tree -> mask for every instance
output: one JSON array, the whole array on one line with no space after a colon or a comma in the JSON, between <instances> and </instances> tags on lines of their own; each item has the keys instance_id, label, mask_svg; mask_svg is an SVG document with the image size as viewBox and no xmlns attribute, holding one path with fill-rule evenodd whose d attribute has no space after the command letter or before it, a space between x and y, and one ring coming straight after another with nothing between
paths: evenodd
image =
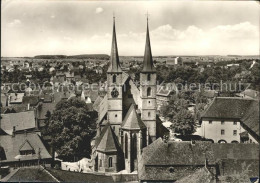
<instances>
[{"instance_id":1,"label":"tree","mask_svg":"<svg viewBox=\"0 0 260 183\"><path fill-rule=\"evenodd\" d=\"M195 121L193 116L189 110L188 109L188 104L187 100L183 99L184 98L179 98L179 96L174 96L170 101L168 105L166 105L162 106L161 110L162 116L163 116L169 120L171 122L172 122L171 128L175 133L179 133L182 135L188 135L192 134L195 130Z\"/></svg>"},{"instance_id":2,"label":"tree","mask_svg":"<svg viewBox=\"0 0 260 183\"><path fill-rule=\"evenodd\" d=\"M182 109L173 117L172 122L171 129L176 133L180 133L182 135L189 135L195 132L195 123L194 118L190 111L186 109Z\"/></svg>"},{"instance_id":3,"label":"tree","mask_svg":"<svg viewBox=\"0 0 260 183\"><path fill-rule=\"evenodd\" d=\"M58 103L49 121L46 125L45 130L47 135L51 136L51 140L50 144L54 147L56 151L59 155L59 157L65 160L73 160L75 156L80 158L85 157L90 157L91 147L90 143L95 134L95 122L98 114L89 111L87 105L82 101L74 97L68 100L63 100Z\"/></svg>"}]
</instances>

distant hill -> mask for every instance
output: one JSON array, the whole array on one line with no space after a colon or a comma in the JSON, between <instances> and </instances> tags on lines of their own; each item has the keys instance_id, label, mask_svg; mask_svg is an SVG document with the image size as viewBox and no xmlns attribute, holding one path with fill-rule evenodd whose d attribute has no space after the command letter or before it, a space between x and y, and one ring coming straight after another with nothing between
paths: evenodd
<instances>
[{"instance_id":1,"label":"distant hill","mask_svg":"<svg viewBox=\"0 0 260 183\"><path fill-rule=\"evenodd\" d=\"M74 59L72 58L77 59L95 59L108 60L110 58L109 55L103 54L83 54L81 55L73 55L69 56L65 55L38 55L33 58L38 59L67 59L65 58Z\"/></svg>"},{"instance_id":2,"label":"distant hill","mask_svg":"<svg viewBox=\"0 0 260 183\"><path fill-rule=\"evenodd\" d=\"M65 55L38 55L33 57L36 59L63 59L68 57Z\"/></svg>"},{"instance_id":3,"label":"distant hill","mask_svg":"<svg viewBox=\"0 0 260 183\"><path fill-rule=\"evenodd\" d=\"M101 59L108 60L110 58L109 55L103 54L83 54L81 55L75 55L69 56L66 58L70 58L85 59Z\"/></svg>"}]
</instances>

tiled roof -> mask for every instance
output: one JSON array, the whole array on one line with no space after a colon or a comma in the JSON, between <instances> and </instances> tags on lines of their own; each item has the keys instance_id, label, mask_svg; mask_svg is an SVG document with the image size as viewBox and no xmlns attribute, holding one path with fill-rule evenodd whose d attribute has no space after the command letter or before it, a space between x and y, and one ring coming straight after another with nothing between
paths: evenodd
<instances>
[{"instance_id":1,"label":"tiled roof","mask_svg":"<svg viewBox=\"0 0 260 183\"><path fill-rule=\"evenodd\" d=\"M213 98L217 96L217 94L215 90L206 90L203 92L203 96L210 98Z\"/></svg>"},{"instance_id":2,"label":"tiled roof","mask_svg":"<svg viewBox=\"0 0 260 183\"><path fill-rule=\"evenodd\" d=\"M3 114L1 115L2 119L1 118L0 128L6 132L6 133L11 135L13 131L13 129L14 125L16 129L14 130L19 131L24 130L31 129L36 127L34 111L25 111L27 112L13 113Z\"/></svg>"},{"instance_id":3,"label":"tiled roof","mask_svg":"<svg viewBox=\"0 0 260 183\"><path fill-rule=\"evenodd\" d=\"M100 135L97 139L95 143L95 147L96 146L98 151L107 152L115 152L119 150L120 150L120 146L117 137L111 127L109 123L107 123L105 127L102 130Z\"/></svg>"},{"instance_id":4,"label":"tiled roof","mask_svg":"<svg viewBox=\"0 0 260 183\"><path fill-rule=\"evenodd\" d=\"M209 166L211 165L215 165L217 161L225 159L242 160L240 159L249 160L259 160L259 148L257 144L217 144L208 142L196 141L194 145L189 142L172 142L164 143L161 138L159 138L151 144L144 148L139 162L138 167L140 171L138 172L140 180L163 180L174 179L176 180L180 178L178 171L170 175L170 172L166 172L167 176L162 173L165 177L158 175L155 176L153 171L157 169L156 167L162 167L169 166L167 167L189 166L193 167L196 166L200 166L200 167L205 165L205 159L207 158ZM155 167L152 169L148 168L150 167Z\"/></svg>"},{"instance_id":5,"label":"tiled roof","mask_svg":"<svg viewBox=\"0 0 260 183\"><path fill-rule=\"evenodd\" d=\"M93 105L93 109L97 111L98 111L98 108L103 99L102 97L98 96Z\"/></svg>"},{"instance_id":6,"label":"tiled roof","mask_svg":"<svg viewBox=\"0 0 260 183\"><path fill-rule=\"evenodd\" d=\"M40 148L40 153L41 159L47 159L51 158L51 157L39 136L35 133L29 133L25 134L16 134L14 137L10 135L2 135L0 139L0 143L3 148L4 148L6 156L7 159L2 161L3 162L8 162L19 161L20 158L21 161L26 160L34 160L38 159L39 154L39 150ZM20 153L19 151L21 147L26 141L29 142L32 147L35 151L35 154L31 155L20 155ZM18 157L19 155L19 158L16 158Z\"/></svg>"},{"instance_id":7,"label":"tiled roof","mask_svg":"<svg viewBox=\"0 0 260 183\"><path fill-rule=\"evenodd\" d=\"M168 96L169 96L169 94L173 91L161 88L157 93L157 95Z\"/></svg>"},{"instance_id":8,"label":"tiled roof","mask_svg":"<svg viewBox=\"0 0 260 183\"><path fill-rule=\"evenodd\" d=\"M45 169L47 170L60 181L63 182L84 182L91 183L95 182L96 183L100 182L101 183L105 182L109 183L114 182L112 176L102 175L103 174L98 175L93 173L85 173L66 171L62 170L58 170L50 168Z\"/></svg>"},{"instance_id":9,"label":"tiled roof","mask_svg":"<svg viewBox=\"0 0 260 183\"><path fill-rule=\"evenodd\" d=\"M107 104L108 100L107 95L105 95L105 96L101 102L99 106L98 115L98 123L100 123L103 119L107 113L108 109L108 102Z\"/></svg>"},{"instance_id":10,"label":"tiled roof","mask_svg":"<svg viewBox=\"0 0 260 183\"><path fill-rule=\"evenodd\" d=\"M13 104L10 106L4 107L6 106L2 107L1 108L1 114L5 114L3 113L7 110L13 110L17 113L22 112L24 112L28 110L28 105L26 104L16 104L18 105Z\"/></svg>"},{"instance_id":11,"label":"tiled roof","mask_svg":"<svg viewBox=\"0 0 260 183\"><path fill-rule=\"evenodd\" d=\"M246 112L241 119L241 120L246 126L252 130L259 136L259 100L254 100L247 110Z\"/></svg>"},{"instance_id":12,"label":"tiled roof","mask_svg":"<svg viewBox=\"0 0 260 183\"><path fill-rule=\"evenodd\" d=\"M34 106L38 104L39 100L38 96L24 96L23 99L22 103L27 105L30 104L32 106Z\"/></svg>"},{"instance_id":13,"label":"tiled roof","mask_svg":"<svg viewBox=\"0 0 260 183\"><path fill-rule=\"evenodd\" d=\"M57 180L55 179L43 168L39 166L35 167L23 167L16 170L15 170L1 180L4 182L42 182L57 182Z\"/></svg>"},{"instance_id":14,"label":"tiled roof","mask_svg":"<svg viewBox=\"0 0 260 183\"><path fill-rule=\"evenodd\" d=\"M212 183L216 182L214 180L215 178L213 173L209 171L206 167L204 167L199 169L198 169L193 173L181 179L176 181L176 183Z\"/></svg>"},{"instance_id":15,"label":"tiled roof","mask_svg":"<svg viewBox=\"0 0 260 183\"><path fill-rule=\"evenodd\" d=\"M252 101L253 100L247 99L238 98L232 97L216 97L211 104L202 115L202 118L232 118L239 119L243 116L250 105L251 105Z\"/></svg>"},{"instance_id":16,"label":"tiled roof","mask_svg":"<svg viewBox=\"0 0 260 183\"><path fill-rule=\"evenodd\" d=\"M48 110L49 111L52 113L54 110L57 103L57 102L53 103L41 103L42 106L37 108L37 118L40 119L46 119L46 116L45 116Z\"/></svg>"},{"instance_id":17,"label":"tiled roof","mask_svg":"<svg viewBox=\"0 0 260 183\"><path fill-rule=\"evenodd\" d=\"M135 107L135 106L136 105L132 104L129 109L123 121L121 127L122 125L122 129L137 130L146 128L146 126L141 119L141 118L137 113Z\"/></svg>"}]
</instances>

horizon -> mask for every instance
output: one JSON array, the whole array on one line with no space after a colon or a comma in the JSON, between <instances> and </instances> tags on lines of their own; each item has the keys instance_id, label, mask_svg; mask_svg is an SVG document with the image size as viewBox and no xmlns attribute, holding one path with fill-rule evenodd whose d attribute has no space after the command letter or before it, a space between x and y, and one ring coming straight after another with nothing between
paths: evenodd
<instances>
[{"instance_id":1,"label":"horizon","mask_svg":"<svg viewBox=\"0 0 260 183\"><path fill-rule=\"evenodd\" d=\"M95 54L105 54L110 55L112 35L112 26L113 12L115 12L117 37L119 56L143 56L145 44L146 18L145 14L148 10L149 16L149 24L151 44L153 56L169 56L174 55L183 56L195 56L218 55L222 56L231 55L259 55L259 23L260 9L257 2L251 1L193 1L189 2L171 1L165 1L137 2L127 1L123 3L115 1L110 2L104 1L75 1L77 2L37 0L39 1L14 0L2 2L2 19L1 24L2 28L1 51L2 57L32 57L38 55L81 55L82 53Z\"/></svg>"}]
</instances>

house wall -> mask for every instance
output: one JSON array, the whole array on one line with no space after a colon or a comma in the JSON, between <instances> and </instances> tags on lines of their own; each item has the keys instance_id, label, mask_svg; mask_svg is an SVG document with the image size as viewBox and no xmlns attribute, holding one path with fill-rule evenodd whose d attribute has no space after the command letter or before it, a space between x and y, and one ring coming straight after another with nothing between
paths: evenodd
<instances>
[{"instance_id":1,"label":"house wall","mask_svg":"<svg viewBox=\"0 0 260 183\"><path fill-rule=\"evenodd\" d=\"M239 121L238 120L236 125L233 124L234 121L230 120L228 121L224 121L224 124L221 124L221 121L216 120L212 120L212 124L209 124L209 120L204 120L206 121L202 121L201 127L197 128L196 133L196 134L204 137L208 139L211 139L215 142L213 143L218 143L220 139L221 140L225 140L227 143L231 143L233 141L241 142L239 134L245 131L246 131L241 125ZM249 133L249 139L247 143L258 143ZM223 135L221 135L221 130L223 129L225 130L225 134ZM233 131L236 130L237 130L237 135L233 135Z\"/></svg>"},{"instance_id":2,"label":"house wall","mask_svg":"<svg viewBox=\"0 0 260 183\"><path fill-rule=\"evenodd\" d=\"M228 143L232 143L230 142L235 141L240 142L240 137L239 133L243 132L243 130L240 124L241 123L237 121L237 123L238 124L234 125L233 121L224 121L224 124L221 124L221 121L214 120L213 119L211 124L210 125L209 120L202 121L201 128L196 131L201 131L202 134L200 135L208 139L211 139L215 142L213 143L217 143L221 140L225 140ZM221 131L222 129L225 130L225 134L223 135L221 135ZM237 130L237 134L235 136L233 133L234 130Z\"/></svg>"}]
</instances>

